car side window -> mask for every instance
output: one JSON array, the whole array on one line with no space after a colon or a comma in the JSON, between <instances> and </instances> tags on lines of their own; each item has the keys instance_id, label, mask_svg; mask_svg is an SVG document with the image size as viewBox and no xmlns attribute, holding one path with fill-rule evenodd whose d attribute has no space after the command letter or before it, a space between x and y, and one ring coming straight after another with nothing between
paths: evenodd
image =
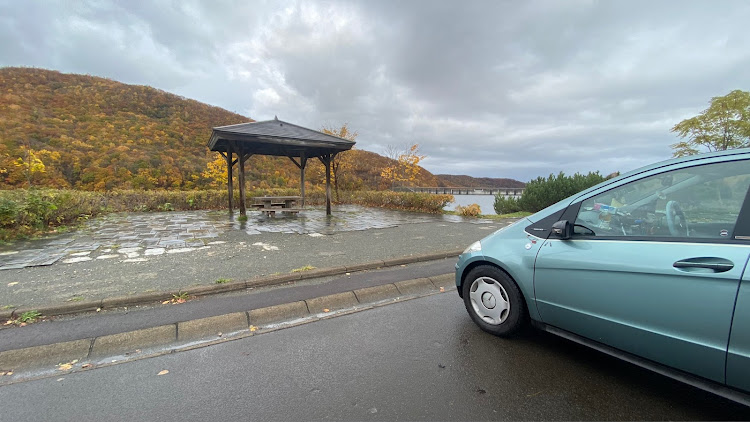
<instances>
[{"instance_id":1,"label":"car side window","mask_svg":"<svg viewBox=\"0 0 750 422\"><path fill-rule=\"evenodd\" d=\"M584 200L575 219L574 233L575 237L669 237L705 239L731 239L737 219L750 184L750 160L741 160L679 169L643 178Z\"/></svg>"}]
</instances>

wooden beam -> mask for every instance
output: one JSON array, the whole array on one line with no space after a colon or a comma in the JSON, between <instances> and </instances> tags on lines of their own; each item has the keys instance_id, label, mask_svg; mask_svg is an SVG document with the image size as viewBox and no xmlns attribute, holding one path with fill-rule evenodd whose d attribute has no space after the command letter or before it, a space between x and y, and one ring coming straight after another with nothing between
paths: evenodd
<instances>
[{"instance_id":1,"label":"wooden beam","mask_svg":"<svg viewBox=\"0 0 750 422\"><path fill-rule=\"evenodd\" d=\"M288 156L289 159L300 169L302 168L300 163L297 162L292 156Z\"/></svg>"}]
</instances>

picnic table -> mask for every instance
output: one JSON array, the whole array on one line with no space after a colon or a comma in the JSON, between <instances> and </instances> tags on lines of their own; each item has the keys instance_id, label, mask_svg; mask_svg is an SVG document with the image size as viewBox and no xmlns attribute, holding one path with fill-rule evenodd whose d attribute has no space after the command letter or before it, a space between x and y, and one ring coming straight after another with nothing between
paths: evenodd
<instances>
[{"instance_id":1,"label":"picnic table","mask_svg":"<svg viewBox=\"0 0 750 422\"><path fill-rule=\"evenodd\" d=\"M253 202L252 207L270 216L274 216L276 212L289 213L296 214L303 209L298 208L298 204L303 198L299 196L265 196L263 197L253 197Z\"/></svg>"}]
</instances>

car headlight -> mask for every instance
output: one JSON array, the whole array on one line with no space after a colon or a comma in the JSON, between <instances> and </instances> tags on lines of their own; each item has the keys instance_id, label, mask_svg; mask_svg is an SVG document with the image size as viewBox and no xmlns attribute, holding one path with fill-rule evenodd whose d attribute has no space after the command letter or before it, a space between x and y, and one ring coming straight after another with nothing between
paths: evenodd
<instances>
[{"instance_id":1,"label":"car headlight","mask_svg":"<svg viewBox=\"0 0 750 422\"><path fill-rule=\"evenodd\" d=\"M481 245L480 241L477 241L473 243L466 248L463 253L466 254L466 253L475 252L481 251Z\"/></svg>"}]
</instances>

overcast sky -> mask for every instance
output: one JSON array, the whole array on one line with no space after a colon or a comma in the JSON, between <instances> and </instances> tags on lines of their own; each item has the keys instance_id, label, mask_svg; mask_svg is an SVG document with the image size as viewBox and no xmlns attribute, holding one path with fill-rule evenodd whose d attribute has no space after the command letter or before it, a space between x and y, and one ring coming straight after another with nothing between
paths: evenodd
<instances>
[{"instance_id":1,"label":"overcast sky","mask_svg":"<svg viewBox=\"0 0 750 422\"><path fill-rule=\"evenodd\" d=\"M257 120L278 118L314 129L346 123L359 133L357 148L383 153L388 145L419 144L428 158L422 163L430 172L513 178L523 181L557 172L625 171L672 156L669 145L678 140L669 130L676 123L705 109L710 99L735 89L750 90L750 1L562 1L412 1L408 0L318 1L262 1L178 0L66 1L0 0L0 66L29 66L100 76L131 84L148 85L243 114Z\"/></svg>"}]
</instances>

